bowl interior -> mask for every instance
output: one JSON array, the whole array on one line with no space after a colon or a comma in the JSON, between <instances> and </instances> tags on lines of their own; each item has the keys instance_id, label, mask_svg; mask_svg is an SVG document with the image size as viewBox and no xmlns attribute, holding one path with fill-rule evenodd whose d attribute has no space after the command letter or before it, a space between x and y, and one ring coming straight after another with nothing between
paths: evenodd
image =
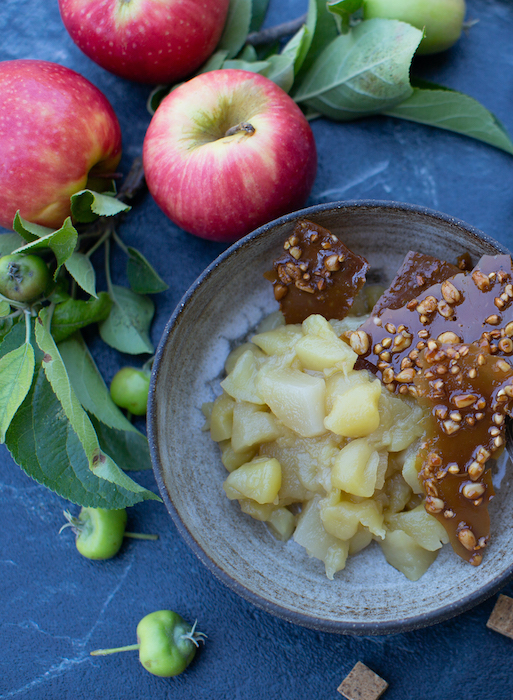
<instances>
[{"instance_id":1,"label":"bowl interior","mask_svg":"<svg viewBox=\"0 0 513 700\"><path fill-rule=\"evenodd\" d=\"M228 501L221 486L226 476L217 446L203 430L202 404L219 394L225 358L233 347L247 339L262 318L277 308L270 285L263 277L298 218L303 217L325 226L356 252L366 257L371 265L370 282L389 283L409 249L414 249L452 262L467 250L475 263L482 254L504 253L506 249L480 232L449 217L413 206L384 203L359 202L315 207L282 218L240 241L214 262L188 292L168 324L157 352L149 400L148 431L157 482L170 512L184 537L205 564L231 588L261 607L288 620L314 628L345 633L370 634L401 631L430 624L460 612L492 594L511 573L513 531L505 526L513 517L513 500L510 496L510 479L502 474L496 477L503 482L491 506L493 540L480 567L475 568L463 562L446 545L422 579L413 583L387 564L377 543L348 560L346 568L329 581L325 576L323 563L310 557L295 542L278 543L262 524L241 513L238 503Z\"/></svg>"}]
</instances>

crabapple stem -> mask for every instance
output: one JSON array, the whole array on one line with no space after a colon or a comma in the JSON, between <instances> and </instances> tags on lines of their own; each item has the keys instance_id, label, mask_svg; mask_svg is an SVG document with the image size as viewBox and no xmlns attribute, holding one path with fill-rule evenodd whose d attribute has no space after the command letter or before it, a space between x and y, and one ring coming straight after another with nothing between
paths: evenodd
<instances>
[{"instance_id":1,"label":"crabapple stem","mask_svg":"<svg viewBox=\"0 0 513 700\"><path fill-rule=\"evenodd\" d=\"M140 648L140 644L135 644L131 645L109 649L101 649L90 652L90 655L96 656L103 655L107 655L127 651L137 650Z\"/></svg>"},{"instance_id":2,"label":"crabapple stem","mask_svg":"<svg viewBox=\"0 0 513 700\"><path fill-rule=\"evenodd\" d=\"M144 540L158 540L159 536L155 534L136 533L130 532L125 532L124 537L135 539Z\"/></svg>"}]
</instances>

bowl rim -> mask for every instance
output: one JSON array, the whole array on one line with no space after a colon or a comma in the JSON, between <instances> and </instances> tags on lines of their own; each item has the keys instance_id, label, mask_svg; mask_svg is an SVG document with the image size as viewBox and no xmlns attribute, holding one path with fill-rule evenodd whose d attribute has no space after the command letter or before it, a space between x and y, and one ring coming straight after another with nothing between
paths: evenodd
<instances>
[{"instance_id":1,"label":"bowl rim","mask_svg":"<svg viewBox=\"0 0 513 700\"><path fill-rule=\"evenodd\" d=\"M255 238L276 227L302 217L307 217L330 210L367 209L383 209L414 213L436 219L462 229L505 254L511 254L509 249L486 233L458 218L424 206L390 200L355 199L317 204L287 214L263 225L233 243L209 264L186 291L172 313L164 329L155 353L148 397L147 430L150 453L155 479L161 496L176 527L188 546L213 575L230 589L255 606L284 620L307 628L339 634L362 635L379 635L401 633L437 624L469 610L489 598L513 578L513 563L484 586L475 590L457 601L428 612L416 614L404 619L369 622L355 622L331 620L289 610L258 595L228 574L205 552L182 520L165 487L162 465L157 444L156 411L156 384L163 355L177 321L181 317L198 288L222 262L236 251L246 247Z\"/></svg>"}]
</instances>

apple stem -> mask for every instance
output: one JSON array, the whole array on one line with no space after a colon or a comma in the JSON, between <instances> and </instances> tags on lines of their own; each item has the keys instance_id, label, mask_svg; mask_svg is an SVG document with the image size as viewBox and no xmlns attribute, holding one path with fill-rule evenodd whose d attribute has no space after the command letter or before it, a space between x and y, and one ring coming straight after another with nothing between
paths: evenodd
<instances>
[{"instance_id":1,"label":"apple stem","mask_svg":"<svg viewBox=\"0 0 513 700\"><path fill-rule=\"evenodd\" d=\"M296 33L306 21L307 15L305 14L295 19L273 27L267 28L258 32L249 33L246 39L246 43L255 46L274 43L276 41Z\"/></svg>"},{"instance_id":2,"label":"apple stem","mask_svg":"<svg viewBox=\"0 0 513 700\"><path fill-rule=\"evenodd\" d=\"M112 654L120 652L136 650L140 649L140 644L135 644L122 647L107 649L102 649L91 651L89 654L95 656Z\"/></svg>"},{"instance_id":3,"label":"apple stem","mask_svg":"<svg viewBox=\"0 0 513 700\"><path fill-rule=\"evenodd\" d=\"M224 136L226 137L234 135L238 133L243 132L250 136L254 134L256 130L250 123L246 122L240 122L240 123L230 128L225 132Z\"/></svg>"}]
</instances>

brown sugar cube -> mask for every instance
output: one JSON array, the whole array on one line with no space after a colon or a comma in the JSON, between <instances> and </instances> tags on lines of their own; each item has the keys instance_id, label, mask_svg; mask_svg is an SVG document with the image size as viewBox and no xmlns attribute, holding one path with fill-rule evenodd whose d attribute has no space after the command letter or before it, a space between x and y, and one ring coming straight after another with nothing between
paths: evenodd
<instances>
[{"instance_id":1,"label":"brown sugar cube","mask_svg":"<svg viewBox=\"0 0 513 700\"><path fill-rule=\"evenodd\" d=\"M486 624L487 627L501 634L513 639L513 598L501 594L498 598L493 610Z\"/></svg>"},{"instance_id":2,"label":"brown sugar cube","mask_svg":"<svg viewBox=\"0 0 513 700\"><path fill-rule=\"evenodd\" d=\"M337 689L339 693L349 700L377 700L385 691L388 687L388 683L361 662L357 662L355 666Z\"/></svg>"}]
</instances>

